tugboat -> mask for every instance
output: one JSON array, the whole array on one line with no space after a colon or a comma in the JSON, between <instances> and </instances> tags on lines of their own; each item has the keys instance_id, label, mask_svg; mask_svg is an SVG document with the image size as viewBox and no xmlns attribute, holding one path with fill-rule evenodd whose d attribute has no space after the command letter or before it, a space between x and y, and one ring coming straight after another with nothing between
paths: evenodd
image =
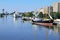
<instances>
[{"instance_id":1,"label":"tugboat","mask_svg":"<svg viewBox=\"0 0 60 40\"><path fill-rule=\"evenodd\" d=\"M38 21L36 20L32 20L32 22L44 23L53 23L53 20L51 19L47 19L49 20L38 20Z\"/></svg>"},{"instance_id":2,"label":"tugboat","mask_svg":"<svg viewBox=\"0 0 60 40\"><path fill-rule=\"evenodd\" d=\"M52 26L53 24L53 20L51 18L50 20L46 20L34 21L32 19L33 23L34 24L46 26Z\"/></svg>"},{"instance_id":3,"label":"tugboat","mask_svg":"<svg viewBox=\"0 0 60 40\"><path fill-rule=\"evenodd\" d=\"M41 25L46 26L52 26L54 21L52 17L49 15L50 19L43 19L33 18L32 20L33 24Z\"/></svg>"},{"instance_id":4,"label":"tugboat","mask_svg":"<svg viewBox=\"0 0 60 40\"><path fill-rule=\"evenodd\" d=\"M32 22L44 23L53 23L53 19L49 14L50 19L49 19L37 18L33 17L35 18L32 18Z\"/></svg>"}]
</instances>

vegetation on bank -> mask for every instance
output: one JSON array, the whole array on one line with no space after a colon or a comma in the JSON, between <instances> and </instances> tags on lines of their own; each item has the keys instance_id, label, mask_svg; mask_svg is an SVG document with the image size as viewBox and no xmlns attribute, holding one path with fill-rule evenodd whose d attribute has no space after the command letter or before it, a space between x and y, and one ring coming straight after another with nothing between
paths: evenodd
<instances>
[{"instance_id":1,"label":"vegetation on bank","mask_svg":"<svg viewBox=\"0 0 60 40\"><path fill-rule=\"evenodd\" d=\"M43 18L43 13L41 11L38 16L40 19L40 17Z\"/></svg>"},{"instance_id":2,"label":"vegetation on bank","mask_svg":"<svg viewBox=\"0 0 60 40\"><path fill-rule=\"evenodd\" d=\"M44 18L48 19L49 17L49 15L47 14L43 14L41 11L38 16L40 18Z\"/></svg>"},{"instance_id":3,"label":"vegetation on bank","mask_svg":"<svg viewBox=\"0 0 60 40\"><path fill-rule=\"evenodd\" d=\"M21 13L23 17L32 17L36 15L37 14L34 15L33 13L35 12L33 11L29 12L27 12ZM60 19L60 13L58 12L54 12L50 13L50 15L51 15L53 19ZM38 13L37 17L40 18L44 18L49 19L49 14L43 14L41 11L40 13ZM8 13L0 13L0 17L4 17L4 15L13 15L15 12L11 13L10 14Z\"/></svg>"},{"instance_id":4,"label":"vegetation on bank","mask_svg":"<svg viewBox=\"0 0 60 40\"><path fill-rule=\"evenodd\" d=\"M4 15L2 14L0 14L0 18L4 17Z\"/></svg>"},{"instance_id":5,"label":"vegetation on bank","mask_svg":"<svg viewBox=\"0 0 60 40\"><path fill-rule=\"evenodd\" d=\"M51 15L53 19L60 19L60 13L56 12L52 12L54 13L50 13L50 15ZM50 19L49 18L49 14L45 14L44 15L41 11L37 17L42 18ZM34 16L33 12L26 12L28 13L23 13L22 17L23 16L26 17L33 17Z\"/></svg>"},{"instance_id":6,"label":"vegetation on bank","mask_svg":"<svg viewBox=\"0 0 60 40\"><path fill-rule=\"evenodd\" d=\"M53 19L60 19L60 13L58 12L53 12L49 14L51 15ZM43 14L41 11L38 16L38 17L45 18L49 18L49 15L47 14Z\"/></svg>"},{"instance_id":7,"label":"vegetation on bank","mask_svg":"<svg viewBox=\"0 0 60 40\"><path fill-rule=\"evenodd\" d=\"M55 12L51 13L51 15L53 18L54 19L60 19L60 13L58 12Z\"/></svg>"},{"instance_id":8,"label":"vegetation on bank","mask_svg":"<svg viewBox=\"0 0 60 40\"><path fill-rule=\"evenodd\" d=\"M0 13L0 18L4 17L4 15L9 15L9 13L5 14L6 13Z\"/></svg>"},{"instance_id":9,"label":"vegetation on bank","mask_svg":"<svg viewBox=\"0 0 60 40\"><path fill-rule=\"evenodd\" d=\"M34 12L26 12L28 13L23 13L23 15L21 16L27 17L31 17L36 16L32 13ZM37 17L40 18L49 18L49 15L47 14L43 14L41 11Z\"/></svg>"},{"instance_id":10,"label":"vegetation on bank","mask_svg":"<svg viewBox=\"0 0 60 40\"><path fill-rule=\"evenodd\" d=\"M33 17L33 15L34 17L33 12L26 12L28 13L23 13L23 15L21 16L28 17Z\"/></svg>"}]
</instances>

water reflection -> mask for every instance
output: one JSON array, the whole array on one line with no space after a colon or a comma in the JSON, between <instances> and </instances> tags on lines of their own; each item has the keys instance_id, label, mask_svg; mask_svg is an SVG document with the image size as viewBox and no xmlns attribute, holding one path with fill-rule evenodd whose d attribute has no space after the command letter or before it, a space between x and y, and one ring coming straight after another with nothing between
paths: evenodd
<instances>
[{"instance_id":1,"label":"water reflection","mask_svg":"<svg viewBox=\"0 0 60 40\"><path fill-rule=\"evenodd\" d=\"M59 29L60 27L54 27L54 31L57 35L59 33Z\"/></svg>"},{"instance_id":2,"label":"water reflection","mask_svg":"<svg viewBox=\"0 0 60 40\"><path fill-rule=\"evenodd\" d=\"M45 35L46 35L46 37L45 40L53 40L54 39L54 40L60 40L60 25L58 25L56 26L56 25L54 25L51 27L49 26L48 28L47 26L42 26L42 27L40 26L40 30L43 28L43 30L45 30ZM35 31L34 32L35 32L35 36L37 38L36 36L38 35L37 32L38 31L39 27L38 25L33 25ZM44 27L44 28L43 27ZM43 34L43 33L42 33Z\"/></svg>"},{"instance_id":3,"label":"water reflection","mask_svg":"<svg viewBox=\"0 0 60 40\"><path fill-rule=\"evenodd\" d=\"M49 31L46 29L46 40L50 40L48 39L51 34L51 38L54 34L54 37L57 37L55 38L53 39L57 40L60 40L60 26L56 25L58 26L54 25L52 29L51 27L50 30L48 27ZM53 35L52 36L52 34L53 34ZM51 39L52 40L53 38Z\"/></svg>"},{"instance_id":4,"label":"water reflection","mask_svg":"<svg viewBox=\"0 0 60 40\"><path fill-rule=\"evenodd\" d=\"M14 23L17 23L18 18L13 18Z\"/></svg>"},{"instance_id":5,"label":"water reflection","mask_svg":"<svg viewBox=\"0 0 60 40\"><path fill-rule=\"evenodd\" d=\"M1 14L0 13L0 18L3 18L5 16Z\"/></svg>"},{"instance_id":6,"label":"water reflection","mask_svg":"<svg viewBox=\"0 0 60 40\"><path fill-rule=\"evenodd\" d=\"M60 39L59 35L60 36L60 27L55 25L52 26L40 26L40 25L34 25L34 24L32 24L33 30L34 30L34 37L35 37L35 40L37 40L38 35L40 35L39 37L40 37L40 40L41 40L41 37L40 36L42 35L43 36L44 35L43 39L42 40L59 40ZM43 32L39 32L40 34L38 34L38 31L43 31ZM44 32L44 33L43 33ZM40 34L41 34L41 35ZM45 34L45 35L44 34ZM39 38L38 39L39 39ZM45 38L45 39L44 39Z\"/></svg>"},{"instance_id":7,"label":"water reflection","mask_svg":"<svg viewBox=\"0 0 60 40\"><path fill-rule=\"evenodd\" d=\"M32 25L35 31L39 28L37 26L39 25Z\"/></svg>"},{"instance_id":8,"label":"water reflection","mask_svg":"<svg viewBox=\"0 0 60 40\"><path fill-rule=\"evenodd\" d=\"M3 18L3 20L0 19L0 24L1 26L0 26L0 35L2 35L0 36L1 38L5 38L5 40L7 39L7 37L12 40L12 38L13 38L13 40L19 39L18 40L21 40L21 39L28 40L29 39L29 40L60 40L60 25L57 25L57 26L53 25L51 28L50 26L40 26L40 25L35 25L28 21L24 21L21 18L14 18L10 16L10 17L7 16ZM4 21L4 24L1 23ZM13 37L11 38L11 37ZM7 23L6 23L7 22ZM2 37L1 36L2 36ZM5 37L6 37L6 38ZM0 40L1 40L1 39Z\"/></svg>"},{"instance_id":9,"label":"water reflection","mask_svg":"<svg viewBox=\"0 0 60 40\"><path fill-rule=\"evenodd\" d=\"M36 40L37 34L37 25L32 25L33 27L34 33L34 37L35 39L33 40Z\"/></svg>"}]
</instances>

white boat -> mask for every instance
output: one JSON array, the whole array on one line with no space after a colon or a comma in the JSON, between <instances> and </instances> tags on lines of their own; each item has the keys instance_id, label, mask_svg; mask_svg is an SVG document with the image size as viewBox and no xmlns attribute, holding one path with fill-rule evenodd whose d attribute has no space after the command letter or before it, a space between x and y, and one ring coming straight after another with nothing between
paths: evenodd
<instances>
[{"instance_id":1,"label":"white boat","mask_svg":"<svg viewBox=\"0 0 60 40\"><path fill-rule=\"evenodd\" d=\"M32 18L33 21L41 21L43 19L41 18Z\"/></svg>"},{"instance_id":2,"label":"white boat","mask_svg":"<svg viewBox=\"0 0 60 40\"><path fill-rule=\"evenodd\" d=\"M22 17L22 20L32 20L32 18L30 17Z\"/></svg>"},{"instance_id":3,"label":"white boat","mask_svg":"<svg viewBox=\"0 0 60 40\"><path fill-rule=\"evenodd\" d=\"M56 19L55 21L54 19L54 23L60 24L60 19Z\"/></svg>"},{"instance_id":4,"label":"white boat","mask_svg":"<svg viewBox=\"0 0 60 40\"><path fill-rule=\"evenodd\" d=\"M16 12L13 14L14 18L17 18L22 16L18 14L20 13Z\"/></svg>"}]
</instances>

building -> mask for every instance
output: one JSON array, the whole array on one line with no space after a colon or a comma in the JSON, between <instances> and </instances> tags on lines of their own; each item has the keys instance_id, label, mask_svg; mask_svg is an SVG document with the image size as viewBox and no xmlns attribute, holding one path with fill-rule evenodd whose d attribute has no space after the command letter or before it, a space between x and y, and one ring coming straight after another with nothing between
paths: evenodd
<instances>
[{"instance_id":1,"label":"building","mask_svg":"<svg viewBox=\"0 0 60 40\"><path fill-rule=\"evenodd\" d=\"M44 14L48 14L53 12L53 7L51 6L47 6L49 7L42 8L38 11L42 12Z\"/></svg>"},{"instance_id":2,"label":"building","mask_svg":"<svg viewBox=\"0 0 60 40\"><path fill-rule=\"evenodd\" d=\"M44 9L44 13L47 14L49 13L49 7L45 7Z\"/></svg>"},{"instance_id":3,"label":"building","mask_svg":"<svg viewBox=\"0 0 60 40\"><path fill-rule=\"evenodd\" d=\"M44 14L44 9L42 8L38 11L41 12Z\"/></svg>"},{"instance_id":4,"label":"building","mask_svg":"<svg viewBox=\"0 0 60 40\"><path fill-rule=\"evenodd\" d=\"M49 13L52 13L53 11L53 6L49 6Z\"/></svg>"},{"instance_id":5,"label":"building","mask_svg":"<svg viewBox=\"0 0 60 40\"><path fill-rule=\"evenodd\" d=\"M56 2L54 3L53 4L53 12L60 12L60 2Z\"/></svg>"},{"instance_id":6,"label":"building","mask_svg":"<svg viewBox=\"0 0 60 40\"><path fill-rule=\"evenodd\" d=\"M44 9L44 13L47 14L54 12L53 11L53 7L51 6L46 7Z\"/></svg>"}]
</instances>

